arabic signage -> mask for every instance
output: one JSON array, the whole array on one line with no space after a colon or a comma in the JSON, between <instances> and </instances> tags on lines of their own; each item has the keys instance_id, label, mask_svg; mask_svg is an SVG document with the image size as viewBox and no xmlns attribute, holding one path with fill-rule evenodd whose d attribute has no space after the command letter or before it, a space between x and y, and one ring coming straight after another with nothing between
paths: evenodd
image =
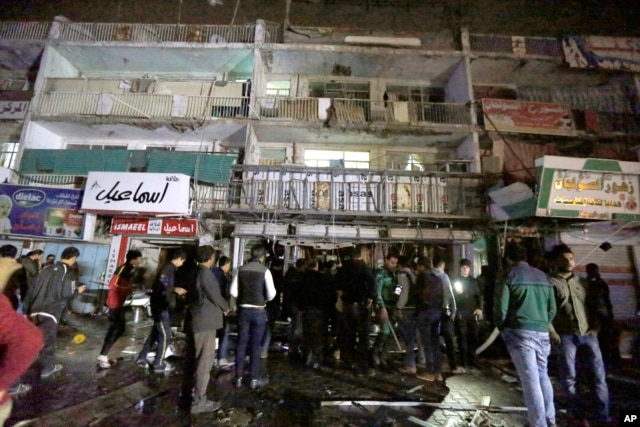
<instances>
[{"instance_id":1,"label":"arabic signage","mask_svg":"<svg viewBox=\"0 0 640 427\"><path fill-rule=\"evenodd\" d=\"M24 119L29 106L29 101L4 101L0 100L0 119L7 119L11 120Z\"/></svg>"},{"instance_id":2,"label":"arabic signage","mask_svg":"<svg viewBox=\"0 0 640 427\"><path fill-rule=\"evenodd\" d=\"M570 36L563 38L562 44L565 59L571 68L578 68L618 70L634 72L640 72L640 38L624 37L592 36Z\"/></svg>"},{"instance_id":3,"label":"arabic signage","mask_svg":"<svg viewBox=\"0 0 640 427\"><path fill-rule=\"evenodd\" d=\"M111 233L119 235L151 235L168 236L193 237L197 237L197 220L193 219L172 219L164 218L160 219L138 218L113 218L111 224Z\"/></svg>"},{"instance_id":4,"label":"arabic signage","mask_svg":"<svg viewBox=\"0 0 640 427\"><path fill-rule=\"evenodd\" d=\"M640 191L640 163L600 159L586 159L551 156L536 159L539 175L540 192L536 212L536 216L565 217L608 220L614 219L640 220L640 207L638 201L638 191Z\"/></svg>"},{"instance_id":5,"label":"arabic signage","mask_svg":"<svg viewBox=\"0 0 640 427\"><path fill-rule=\"evenodd\" d=\"M5 184L0 184L0 234L11 234L44 237L51 237L73 239L81 239L84 222L84 215L78 211L82 197L82 190L41 187L34 187Z\"/></svg>"},{"instance_id":6,"label":"arabic signage","mask_svg":"<svg viewBox=\"0 0 640 427\"><path fill-rule=\"evenodd\" d=\"M88 212L119 214L166 214L185 215L189 213L189 201L190 177L182 174L140 173L89 172L81 210Z\"/></svg>"},{"instance_id":7,"label":"arabic signage","mask_svg":"<svg viewBox=\"0 0 640 427\"><path fill-rule=\"evenodd\" d=\"M572 135L574 130L573 118L570 106L557 104L500 99L492 99L486 98L482 100L485 129L509 132L557 135Z\"/></svg>"}]
</instances>

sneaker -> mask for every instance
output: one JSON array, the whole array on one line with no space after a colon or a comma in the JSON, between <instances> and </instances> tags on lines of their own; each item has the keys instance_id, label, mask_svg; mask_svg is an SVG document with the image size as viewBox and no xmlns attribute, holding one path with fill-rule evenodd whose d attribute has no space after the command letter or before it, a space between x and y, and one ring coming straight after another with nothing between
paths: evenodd
<instances>
[{"instance_id":1,"label":"sneaker","mask_svg":"<svg viewBox=\"0 0 640 427\"><path fill-rule=\"evenodd\" d=\"M103 369L108 369L112 366L111 365L109 361L108 356L103 355L99 355L97 358L97 362L100 368Z\"/></svg>"},{"instance_id":2,"label":"sneaker","mask_svg":"<svg viewBox=\"0 0 640 427\"><path fill-rule=\"evenodd\" d=\"M414 365L414 367L402 367L397 370L402 374L407 375L414 375L417 373L417 369Z\"/></svg>"},{"instance_id":3,"label":"sneaker","mask_svg":"<svg viewBox=\"0 0 640 427\"><path fill-rule=\"evenodd\" d=\"M45 378L49 377L55 373L62 370L64 366L60 364L56 364L51 367L47 369L45 369L40 373L41 378Z\"/></svg>"},{"instance_id":4,"label":"sneaker","mask_svg":"<svg viewBox=\"0 0 640 427\"><path fill-rule=\"evenodd\" d=\"M225 367L229 365L231 365L231 363L228 359L222 358L218 360L218 367L221 368Z\"/></svg>"},{"instance_id":5,"label":"sneaker","mask_svg":"<svg viewBox=\"0 0 640 427\"><path fill-rule=\"evenodd\" d=\"M192 405L190 410L191 414L197 414L218 411L221 407L220 401L218 402L207 400L203 400L199 402Z\"/></svg>"},{"instance_id":6,"label":"sneaker","mask_svg":"<svg viewBox=\"0 0 640 427\"><path fill-rule=\"evenodd\" d=\"M140 358L136 360L136 365L141 368L144 369L145 369L150 366L149 365L148 361L145 359Z\"/></svg>"},{"instance_id":7,"label":"sneaker","mask_svg":"<svg viewBox=\"0 0 640 427\"><path fill-rule=\"evenodd\" d=\"M241 377L236 377L233 379L233 383L236 388L241 388L243 383L243 378Z\"/></svg>"},{"instance_id":8,"label":"sneaker","mask_svg":"<svg viewBox=\"0 0 640 427\"><path fill-rule=\"evenodd\" d=\"M259 379L252 379L250 383L250 388L253 389L261 388L265 386L269 383L269 379L267 378L263 378Z\"/></svg>"},{"instance_id":9,"label":"sneaker","mask_svg":"<svg viewBox=\"0 0 640 427\"><path fill-rule=\"evenodd\" d=\"M434 374L428 373L424 373L416 376L416 377L425 381L432 382L436 380L436 375Z\"/></svg>"},{"instance_id":10,"label":"sneaker","mask_svg":"<svg viewBox=\"0 0 640 427\"><path fill-rule=\"evenodd\" d=\"M11 396L15 396L24 394L28 393L31 389L31 385L22 383L19 383L9 388L9 393Z\"/></svg>"},{"instance_id":11,"label":"sneaker","mask_svg":"<svg viewBox=\"0 0 640 427\"><path fill-rule=\"evenodd\" d=\"M466 373L466 369L463 367L458 367L451 371L453 375L454 374L462 374Z\"/></svg>"},{"instance_id":12,"label":"sneaker","mask_svg":"<svg viewBox=\"0 0 640 427\"><path fill-rule=\"evenodd\" d=\"M172 372L176 369L173 365L166 363L162 364L153 366L154 373L170 373Z\"/></svg>"},{"instance_id":13,"label":"sneaker","mask_svg":"<svg viewBox=\"0 0 640 427\"><path fill-rule=\"evenodd\" d=\"M435 373L435 380L438 381L443 382L444 380L444 379L441 373L437 373L436 375Z\"/></svg>"}]
</instances>

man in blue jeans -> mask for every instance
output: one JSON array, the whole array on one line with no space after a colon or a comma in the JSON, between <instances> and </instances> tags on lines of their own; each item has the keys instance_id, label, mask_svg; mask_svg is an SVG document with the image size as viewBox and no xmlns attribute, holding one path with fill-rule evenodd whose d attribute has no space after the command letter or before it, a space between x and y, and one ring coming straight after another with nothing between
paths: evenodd
<instances>
[{"instance_id":1,"label":"man in blue jeans","mask_svg":"<svg viewBox=\"0 0 640 427\"><path fill-rule=\"evenodd\" d=\"M274 298L276 293L272 275L268 268L264 264L266 257L266 250L264 246L257 244L251 248L251 260L240 268L233 278L230 290L230 295L235 298L238 309L238 340L236 352L236 376L234 380L236 387L241 387L243 383L245 357L248 347L250 358L250 385L252 389L265 386L268 382L267 377L260 378L262 341L267 323L266 303Z\"/></svg>"},{"instance_id":2,"label":"man in blue jeans","mask_svg":"<svg viewBox=\"0 0 640 427\"><path fill-rule=\"evenodd\" d=\"M560 359L560 372L563 385L569 396L570 414L583 425L588 425L587 418L593 417L600 421L609 421L609 395L604 364L598 341L599 320L597 313L604 301L592 292L586 279L572 274L575 263L574 255L567 245L561 244L554 247L552 251L552 257L557 270L551 277L551 282L554 286L558 313L551 330L551 338L554 343L559 345ZM588 366L593 379L596 398L595 415L588 412L593 406L581 399L576 390L576 355L578 347L585 347L588 351Z\"/></svg>"},{"instance_id":3,"label":"man in blue jeans","mask_svg":"<svg viewBox=\"0 0 640 427\"><path fill-rule=\"evenodd\" d=\"M519 376L528 412L529 427L555 427L555 411L552 386L548 375L547 360L550 353L549 329L556 312L556 304L552 286L545 273L529 265L526 261L526 249L517 242L509 242L504 250L507 260L512 266L501 285L496 288L495 322L500 331Z\"/></svg>"}]
</instances>

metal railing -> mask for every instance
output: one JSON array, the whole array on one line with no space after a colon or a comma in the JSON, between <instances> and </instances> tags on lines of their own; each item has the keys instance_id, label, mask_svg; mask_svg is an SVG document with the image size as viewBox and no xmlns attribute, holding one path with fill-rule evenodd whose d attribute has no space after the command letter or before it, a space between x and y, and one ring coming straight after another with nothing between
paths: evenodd
<instances>
[{"instance_id":1,"label":"metal railing","mask_svg":"<svg viewBox=\"0 0 640 427\"><path fill-rule=\"evenodd\" d=\"M229 195L229 210L299 212L325 214L404 215L408 214L481 218L485 217L484 202L481 189L485 178L481 174L461 173L435 173L377 170L311 168L296 166L270 166L243 165L234 167L235 176L243 176L231 181Z\"/></svg>"},{"instance_id":2,"label":"metal railing","mask_svg":"<svg viewBox=\"0 0 640 427\"><path fill-rule=\"evenodd\" d=\"M77 92L53 92L49 93L39 93L34 96L31 109L32 113L45 116L93 115L136 117L182 117L195 118L212 117L225 118L248 117L249 111L249 97L219 97L185 96L138 94L109 94Z\"/></svg>"},{"instance_id":3,"label":"metal railing","mask_svg":"<svg viewBox=\"0 0 640 427\"><path fill-rule=\"evenodd\" d=\"M52 23L44 22L2 22L0 25L0 39L27 40L46 40Z\"/></svg>"},{"instance_id":4,"label":"metal railing","mask_svg":"<svg viewBox=\"0 0 640 427\"><path fill-rule=\"evenodd\" d=\"M554 57L558 58L562 56L562 48L559 40L555 38L535 37L523 37L500 35L470 34L470 47L472 52L502 53L521 54ZM524 39L524 44L520 42Z\"/></svg>"},{"instance_id":5,"label":"metal railing","mask_svg":"<svg viewBox=\"0 0 640 427\"><path fill-rule=\"evenodd\" d=\"M109 41L161 43L170 42L179 42L224 44L229 43L255 43L255 25L199 25L165 24L83 23L61 23L58 39L66 41Z\"/></svg>"},{"instance_id":6,"label":"metal railing","mask_svg":"<svg viewBox=\"0 0 640 427\"><path fill-rule=\"evenodd\" d=\"M469 110L465 104L391 101L383 102L355 99L348 99L308 98L261 97L257 98L257 112L262 119L277 119L311 121L335 119L340 122L356 123L373 122L381 121L391 123L425 123L463 125L471 125L471 118Z\"/></svg>"}]
</instances>

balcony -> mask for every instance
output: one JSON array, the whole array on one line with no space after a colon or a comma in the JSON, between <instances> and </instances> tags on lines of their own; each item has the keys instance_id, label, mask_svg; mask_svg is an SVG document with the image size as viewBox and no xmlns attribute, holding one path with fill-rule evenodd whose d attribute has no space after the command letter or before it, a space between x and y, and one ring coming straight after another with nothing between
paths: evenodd
<instances>
[{"instance_id":1,"label":"balcony","mask_svg":"<svg viewBox=\"0 0 640 427\"><path fill-rule=\"evenodd\" d=\"M259 97L257 100L256 111L261 119L272 120L316 121L323 120L331 121L334 117L339 123L357 123L378 122L402 124L433 124L471 126L471 117L466 104L390 101L384 102L355 99L303 98Z\"/></svg>"},{"instance_id":2,"label":"balcony","mask_svg":"<svg viewBox=\"0 0 640 427\"><path fill-rule=\"evenodd\" d=\"M498 35L476 34L469 34L471 53L489 53L502 54L531 55L561 59L563 56L561 44L558 39L545 37L529 37Z\"/></svg>"},{"instance_id":3,"label":"balcony","mask_svg":"<svg viewBox=\"0 0 640 427\"><path fill-rule=\"evenodd\" d=\"M310 168L302 166L263 166L243 165L234 167L234 177L230 185L228 212L237 218L257 219L269 215L276 215L280 218L297 217L324 219L330 218L334 221L383 222L397 223L408 219L471 220L485 219L483 190L487 177L481 174L463 173L436 173L387 170Z\"/></svg>"},{"instance_id":4,"label":"balcony","mask_svg":"<svg viewBox=\"0 0 640 427\"><path fill-rule=\"evenodd\" d=\"M212 117L225 118L248 117L249 110L248 105L249 97L218 97L134 94L130 93L122 94L90 93L76 92L52 92L36 94L32 103L31 112L40 116L102 116L160 118L208 118Z\"/></svg>"}]
</instances>

